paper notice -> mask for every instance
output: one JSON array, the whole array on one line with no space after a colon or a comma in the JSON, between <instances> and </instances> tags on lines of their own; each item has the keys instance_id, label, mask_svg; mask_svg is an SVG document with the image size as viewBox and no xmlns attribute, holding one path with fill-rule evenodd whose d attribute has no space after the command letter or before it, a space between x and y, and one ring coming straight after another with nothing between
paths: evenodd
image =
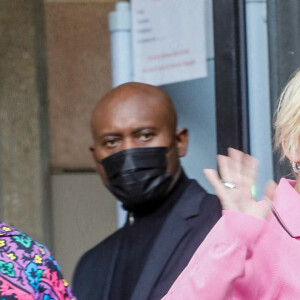
<instances>
[{"instance_id":1,"label":"paper notice","mask_svg":"<svg viewBox=\"0 0 300 300\"><path fill-rule=\"evenodd\" d=\"M133 49L134 75L134 80L140 82L156 85L160 85L199 78L207 76L206 59L205 23L204 0L131 0L132 14L132 27Z\"/></svg>"}]
</instances>

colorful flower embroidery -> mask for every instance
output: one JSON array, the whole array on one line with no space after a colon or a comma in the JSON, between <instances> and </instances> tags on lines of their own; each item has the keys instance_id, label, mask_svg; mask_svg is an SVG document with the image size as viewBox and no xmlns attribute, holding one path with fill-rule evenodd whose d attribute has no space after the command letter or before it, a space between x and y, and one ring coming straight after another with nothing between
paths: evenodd
<instances>
[{"instance_id":1,"label":"colorful flower embroidery","mask_svg":"<svg viewBox=\"0 0 300 300\"><path fill-rule=\"evenodd\" d=\"M43 300L55 300L52 298L48 295L44 295Z\"/></svg>"},{"instance_id":2,"label":"colorful flower embroidery","mask_svg":"<svg viewBox=\"0 0 300 300\"><path fill-rule=\"evenodd\" d=\"M56 261L52 259L54 258L50 256L48 259L49 259L49 263L50 262L55 266L57 270L61 271L60 267Z\"/></svg>"},{"instance_id":3,"label":"colorful flower embroidery","mask_svg":"<svg viewBox=\"0 0 300 300\"><path fill-rule=\"evenodd\" d=\"M5 300L10 300L8 299L15 300L34 300L33 296L29 294L28 293L17 286L13 284L9 281L8 281L4 278L0 276L0 299Z\"/></svg>"},{"instance_id":4,"label":"colorful flower embroidery","mask_svg":"<svg viewBox=\"0 0 300 300\"><path fill-rule=\"evenodd\" d=\"M19 236L14 236L12 237L15 241L19 243L26 248L29 248L31 245L32 241L28 236L24 235L17 235Z\"/></svg>"},{"instance_id":5,"label":"colorful flower embroidery","mask_svg":"<svg viewBox=\"0 0 300 300\"><path fill-rule=\"evenodd\" d=\"M35 299L48 300L76 300L72 294L71 290L60 271L59 267L55 260L50 256L50 252L41 244L33 240L22 232L17 231L13 228L3 223L0 223L0 237L0 299L31 300Z\"/></svg>"},{"instance_id":6,"label":"colorful flower embroidery","mask_svg":"<svg viewBox=\"0 0 300 300\"><path fill-rule=\"evenodd\" d=\"M37 264L41 264L42 262L42 257L40 257L37 253L34 257L34 259L36 263Z\"/></svg>"},{"instance_id":7,"label":"colorful flower embroidery","mask_svg":"<svg viewBox=\"0 0 300 300\"><path fill-rule=\"evenodd\" d=\"M5 232L10 232L11 230L11 228L7 226L2 226L2 230L7 231Z\"/></svg>"},{"instance_id":8,"label":"colorful flower embroidery","mask_svg":"<svg viewBox=\"0 0 300 300\"><path fill-rule=\"evenodd\" d=\"M11 260L15 260L17 258L13 252L11 252L7 254L7 257L11 259Z\"/></svg>"},{"instance_id":9,"label":"colorful flower embroidery","mask_svg":"<svg viewBox=\"0 0 300 300\"><path fill-rule=\"evenodd\" d=\"M0 272L3 274L7 275L11 277L15 277L14 264L11 262L6 263L5 261L1 260L0 261Z\"/></svg>"},{"instance_id":10,"label":"colorful flower embroidery","mask_svg":"<svg viewBox=\"0 0 300 300\"><path fill-rule=\"evenodd\" d=\"M25 272L25 273L30 284L33 287L35 291L37 291L39 284L41 278L43 274L43 271L39 269L38 268L36 264L32 262L30 262L27 266Z\"/></svg>"},{"instance_id":11,"label":"colorful flower embroidery","mask_svg":"<svg viewBox=\"0 0 300 300\"><path fill-rule=\"evenodd\" d=\"M64 284L64 286L68 287L66 286L68 286L68 282L64 279L62 279L62 280Z\"/></svg>"}]
</instances>

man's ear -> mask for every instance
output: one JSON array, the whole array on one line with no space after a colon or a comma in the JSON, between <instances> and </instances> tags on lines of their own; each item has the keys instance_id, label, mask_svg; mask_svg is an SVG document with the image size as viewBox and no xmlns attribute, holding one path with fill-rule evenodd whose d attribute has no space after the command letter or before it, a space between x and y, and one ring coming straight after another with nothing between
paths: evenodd
<instances>
[{"instance_id":1,"label":"man's ear","mask_svg":"<svg viewBox=\"0 0 300 300\"><path fill-rule=\"evenodd\" d=\"M94 161L98 162L97 161L95 154L95 147L94 146L90 146L89 149L91 153L94 160Z\"/></svg>"},{"instance_id":2,"label":"man's ear","mask_svg":"<svg viewBox=\"0 0 300 300\"><path fill-rule=\"evenodd\" d=\"M188 133L188 129L184 128L183 128L176 130L176 138L177 152L179 157L184 157L187 151L188 143L188 139L189 135Z\"/></svg>"}]
</instances>

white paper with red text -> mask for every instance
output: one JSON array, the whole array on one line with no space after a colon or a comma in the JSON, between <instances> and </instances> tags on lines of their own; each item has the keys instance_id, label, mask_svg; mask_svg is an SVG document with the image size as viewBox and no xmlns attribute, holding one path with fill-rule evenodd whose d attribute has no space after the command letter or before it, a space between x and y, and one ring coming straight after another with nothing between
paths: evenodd
<instances>
[{"instance_id":1,"label":"white paper with red text","mask_svg":"<svg viewBox=\"0 0 300 300\"><path fill-rule=\"evenodd\" d=\"M161 85L204 77L207 77L206 54L205 21L205 0L131 0L132 14L132 33L133 45L134 81L157 85Z\"/></svg>"}]
</instances>

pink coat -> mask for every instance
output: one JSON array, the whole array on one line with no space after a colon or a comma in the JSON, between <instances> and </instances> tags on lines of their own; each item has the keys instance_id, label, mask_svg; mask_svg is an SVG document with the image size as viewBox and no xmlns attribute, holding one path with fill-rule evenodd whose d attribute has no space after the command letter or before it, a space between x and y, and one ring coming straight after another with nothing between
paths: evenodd
<instances>
[{"instance_id":1,"label":"pink coat","mask_svg":"<svg viewBox=\"0 0 300 300\"><path fill-rule=\"evenodd\" d=\"M274 209L279 220L271 213L269 222L234 211L225 211L222 217L209 234L205 240L197 250L188 265L177 279L163 300L190 300L194 299L213 300L237 299L248 300L269 300L282 299L287 300L300 299L300 196L293 187L296 182L282 178L275 192Z\"/></svg>"}]
</instances>

